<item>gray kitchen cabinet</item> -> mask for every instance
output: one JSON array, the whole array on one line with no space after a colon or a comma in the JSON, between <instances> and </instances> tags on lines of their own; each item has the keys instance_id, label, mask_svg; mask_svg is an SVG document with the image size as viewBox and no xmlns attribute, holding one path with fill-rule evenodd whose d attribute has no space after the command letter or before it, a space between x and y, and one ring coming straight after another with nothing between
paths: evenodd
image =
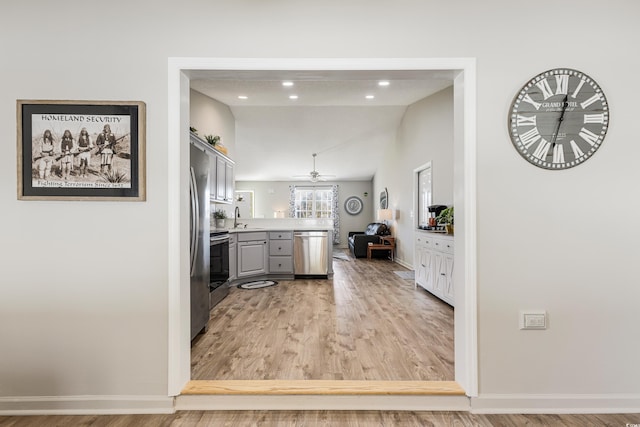
<instances>
[{"instance_id":1,"label":"gray kitchen cabinet","mask_svg":"<svg viewBox=\"0 0 640 427\"><path fill-rule=\"evenodd\" d=\"M237 234L230 234L229 247L229 280L232 281L237 278Z\"/></svg>"},{"instance_id":2,"label":"gray kitchen cabinet","mask_svg":"<svg viewBox=\"0 0 640 427\"><path fill-rule=\"evenodd\" d=\"M209 157L209 182L210 194L209 198L212 203L232 203L235 189L234 172L234 162L223 154L216 150L209 144L197 135L191 133L191 139L198 141L200 145Z\"/></svg>"},{"instance_id":3,"label":"gray kitchen cabinet","mask_svg":"<svg viewBox=\"0 0 640 427\"><path fill-rule=\"evenodd\" d=\"M266 274L268 270L267 245L267 232L249 232L247 233L238 233L237 270L237 277L240 278L252 276L257 276Z\"/></svg>"},{"instance_id":4,"label":"gray kitchen cabinet","mask_svg":"<svg viewBox=\"0 0 640 427\"><path fill-rule=\"evenodd\" d=\"M215 191L215 195L211 197L214 198L217 203L232 203L234 194L234 165L230 160L221 154L215 153L216 161L211 163L215 163L215 174L211 175L215 177L215 184L211 186Z\"/></svg>"},{"instance_id":5,"label":"gray kitchen cabinet","mask_svg":"<svg viewBox=\"0 0 640 427\"><path fill-rule=\"evenodd\" d=\"M271 231L269 234L269 274L293 274L293 233L290 231Z\"/></svg>"},{"instance_id":6,"label":"gray kitchen cabinet","mask_svg":"<svg viewBox=\"0 0 640 427\"><path fill-rule=\"evenodd\" d=\"M231 162L227 161L225 164L226 171L225 176L225 201L232 203L233 201L235 190L234 170L234 166Z\"/></svg>"},{"instance_id":7,"label":"gray kitchen cabinet","mask_svg":"<svg viewBox=\"0 0 640 427\"><path fill-rule=\"evenodd\" d=\"M220 202L226 202L226 184L225 180L226 176L226 163L222 157L216 155L216 186L215 184L216 192L216 200Z\"/></svg>"}]
</instances>

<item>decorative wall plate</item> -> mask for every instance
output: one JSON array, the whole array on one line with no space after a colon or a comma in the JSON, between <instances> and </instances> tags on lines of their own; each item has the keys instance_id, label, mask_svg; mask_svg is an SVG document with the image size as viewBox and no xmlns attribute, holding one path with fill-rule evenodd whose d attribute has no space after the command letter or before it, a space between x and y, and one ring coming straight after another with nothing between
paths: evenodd
<instances>
[{"instance_id":1,"label":"decorative wall plate","mask_svg":"<svg viewBox=\"0 0 640 427\"><path fill-rule=\"evenodd\" d=\"M359 197L355 196L351 196L346 199L344 206L347 213L351 215L356 215L360 213L362 211L363 207L363 203L361 199Z\"/></svg>"},{"instance_id":2,"label":"decorative wall plate","mask_svg":"<svg viewBox=\"0 0 640 427\"><path fill-rule=\"evenodd\" d=\"M380 209L387 209L388 207L388 192L386 186L385 188L380 194Z\"/></svg>"}]
</instances>

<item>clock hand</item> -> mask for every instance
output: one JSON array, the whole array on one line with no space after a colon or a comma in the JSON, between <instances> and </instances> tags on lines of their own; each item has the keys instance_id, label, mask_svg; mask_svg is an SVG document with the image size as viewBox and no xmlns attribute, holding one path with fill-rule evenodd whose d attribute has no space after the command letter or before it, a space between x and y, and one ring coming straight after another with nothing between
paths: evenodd
<instances>
[{"instance_id":1,"label":"clock hand","mask_svg":"<svg viewBox=\"0 0 640 427\"><path fill-rule=\"evenodd\" d=\"M564 98L563 102L563 106L561 114L558 120L558 124L557 124L555 132L553 135L552 144L550 145L554 148L556 140L558 136L559 130L564 119L565 112L568 105L567 100L568 102L568 93Z\"/></svg>"}]
</instances>

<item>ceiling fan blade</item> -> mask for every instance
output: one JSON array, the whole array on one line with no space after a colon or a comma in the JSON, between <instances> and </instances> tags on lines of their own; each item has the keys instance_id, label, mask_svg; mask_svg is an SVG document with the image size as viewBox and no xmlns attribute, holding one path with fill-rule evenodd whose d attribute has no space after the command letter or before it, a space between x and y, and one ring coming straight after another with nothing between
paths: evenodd
<instances>
[{"instance_id":1,"label":"ceiling fan blade","mask_svg":"<svg viewBox=\"0 0 640 427\"><path fill-rule=\"evenodd\" d=\"M317 153L313 153L312 155L313 159L313 170L306 175L294 175L293 178L307 179L312 182L322 181L326 181L328 179L326 178L335 177L335 175L325 175L321 174L316 170L315 165L315 159L317 155Z\"/></svg>"}]
</instances>

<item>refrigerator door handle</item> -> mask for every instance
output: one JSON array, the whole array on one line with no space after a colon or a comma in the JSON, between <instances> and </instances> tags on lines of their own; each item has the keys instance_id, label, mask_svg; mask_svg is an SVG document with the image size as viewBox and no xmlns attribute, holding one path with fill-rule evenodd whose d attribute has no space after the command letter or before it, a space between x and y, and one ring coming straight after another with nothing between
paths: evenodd
<instances>
[{"instance_id":1,"label":"refrigerator door handle","mask_svg":"<svg viewBox=\"0 0 640 427\"><path fill-rule=\"evenodd\" d=\"M191 256L190 265L190 276L193 277L195 270L198 249L197 238L200 227L199 220L199 206L197 189L197 185L194 168L190 167L190 187L191 209L191 223L192 227L190 239L190 252Z\"/></svg>"}]
</instances>

